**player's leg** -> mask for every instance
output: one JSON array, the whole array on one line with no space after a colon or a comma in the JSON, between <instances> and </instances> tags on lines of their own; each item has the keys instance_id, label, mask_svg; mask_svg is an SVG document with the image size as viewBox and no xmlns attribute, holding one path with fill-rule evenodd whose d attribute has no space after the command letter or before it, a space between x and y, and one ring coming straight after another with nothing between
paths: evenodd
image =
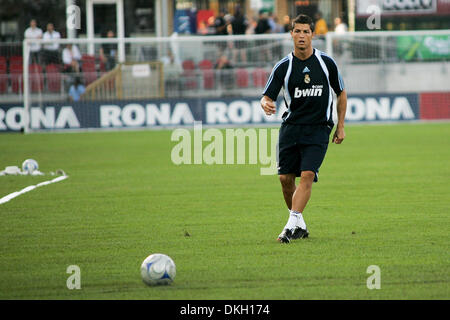
<instances>
[{"instance_id":1,"label":"player's leg","mask_svg":"<svg viewBox=\"0 0 450 320\"><path fill-rule=\"evenodd\" d=\"M292 197L296 189L295 180L300 174L300 156L301 156L299 147L296 142L298 135L298 127L284 123L281 126L279 134L279 141L277 147L277 156L278 172L284 199L287 207L290 210L292 206Z\"/></svg>"},{"instance_id":2,"label":"player's leg","mask_svg":"<svg viewBox=\"0 0 450 320\"><path fill-rule=\"evenodd\" d=\"M283 243L289 243L292 236L292 231L295 227L296 220L293 220L291 213L292 201L293 195L296 189L295 180L297 175L292 173L290 174L280 174L280 180L283 194L285 202L289 210L289 217L288 221L282 231L277 240Z\"/></svg>"},{"instance_id":3,"label":"player's leg","mask_svg":"<svg viewBox=\"0 0 450 320\"><path fill-rule=\"evenodd\" d=\"M288 149L289 150L284 149L280 152L279 161L279 167L278 172L280 176L281 189L283 193L284 200L289 210L289 217L287 222L279 236L277 240L283 243L289 243L291 238L297 222L297 218L293 215L291 211L292 205L292 199L296 189L295 180L296 177L299 176L300 160L300 152L297 147L293 147Z\"/></svg>"},{"instance_id":4,"label":"player's leg","mask_svg":"<svg viewBox=\"0 0 450 320\"><path fill-rule=\"evenodd\" d=\"M328 144L317 144L315 145L305 145L301 147L301 154L302 156L300 181L293 196L291 213L293 213L297 218L297 222L295 228L292 232L292 239L304 238L308 237L309 233L307 229L306 224L303 218L303 213L310 199L311 195L313 182L318 182L318 172L327 151Z\"/></svg>"},{"instance_id":5,"label":"player's leg","mask_svg":"<svg viewBox=\"0 0 450 320\"><path fill-rule=\"evenodd\" d=\"M300 152L297 146L292 146L294 147L280 149L279 156L279 171L280 181L285 202L289 210L289 217L287 222L277 240L283 243L289 243L292 236L292 233L295 228L297 220L296 217L291 214L292 203L293 195L296 189L295 180L297 175L299 177L300 159Z\"/></svg>"},{"instance_id":6,"label":"player's leg","mask_svg":"<svg viewBox=\"0 0 450 320\"><path fill-rule=\"evenodd\" d=\"M311 194L312 187L316 173L313 171L302 171L300 181L293 195L292 200L292 210L298 212L303 212L310 198Z\"/></svg>"},{"instance_id":7,"label":"player's leg","mask_svg":"<svg viewBox=\"0 0 450 320\"><path fill-rule=\"evenodd\" d=\"M283 123L280 129L277 158L278 166L278 173L280 177L280 181L285 202L289 210L289 217L287 222L277 240L283 243L289 243L296 224L296 218L291 213L293 195L296 189L295 180L297 176L300 176L301 158L301 154L299 146L296 142L298 138L298 127Z\"/></svg>"},{"instance_id":8,"label":"player's leg","mask_svg":"<svg viewBox=\"0 0 450 320\"><path fill-rule=\"evenodd\" d=\"M309 234L302 214L309 200L311 195L312 185L316 176L315 172L311 171L302 171L300 181L295 191L293 196L292 203L291 215L295 221L295 225L291 233L291 239L307 238Z\"/></svg>"},{"instance_id":9,"label":"player's leg","mask_svg":"<svg viewBox=\"0 0 450 320\"><path fill-rule=\"evenodd\" d=\"M296 187L295 183L296 175L292 173L293 174L280 174L279 177L282 189L284 199L287 206L290 211L292 207L292 201L295 190L296 192Z\"/></svg>"}]
</instances>

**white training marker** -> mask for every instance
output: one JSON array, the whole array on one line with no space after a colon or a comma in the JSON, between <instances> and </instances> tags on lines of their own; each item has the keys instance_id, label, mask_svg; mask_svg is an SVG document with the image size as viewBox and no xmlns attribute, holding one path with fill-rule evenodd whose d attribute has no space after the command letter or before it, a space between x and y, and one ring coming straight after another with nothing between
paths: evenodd
<instances>
[{"instance_id":1,"label":"white training marker","mask_svg":"<svg viewBox=\"0 0 450 320\"><path fill-rule=\"evenodd\" d=\"M58 182L64 180L68 178L68 176L64 175L51 180L45 181L38 184L29 186L19 191L15 192L12 193L0 199L0 204L6 203L7 202L14 198L27 192L35 189L38 187L44 186L49 184Z\"/></svg>"}]
</instances>

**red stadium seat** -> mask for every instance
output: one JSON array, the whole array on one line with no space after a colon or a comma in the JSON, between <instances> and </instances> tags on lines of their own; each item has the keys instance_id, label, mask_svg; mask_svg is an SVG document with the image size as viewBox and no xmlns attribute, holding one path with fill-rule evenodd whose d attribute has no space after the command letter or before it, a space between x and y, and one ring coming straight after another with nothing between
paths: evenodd
<instances>
[{"instance_id":1,"label":"red stadium seat","mask_svg":"<svg viewBox=\"0 0 450 320\"><path fill-rule=\"evenodd\" d=\"M8 86L8 76L6 68L6 64L0 64L0 94L5 93L7 92Z\"/></svg>"},{"instance_id":2,"label":"red stadium seat","mask_svg":"<svg viewBox=\"0 0 450 320\"><path fill-rule=\"evenodd\" d=\"M23 65L21 64L13 64L9 66L11 67L10 68L11 84L12 92L15 93L22 93L23 91Z\"/></svg>"},{"instance_id":3,"label":"red stadium seat","mask_svg":"<svg viewBox=\"0 0 450 320\"><path fill-rule=\"evenodd\" d=\"M38 64L33 64L29 65L29 74L30 86L31 92L42 92L44 87L44 80L42 66Z\"/></svg>"},{"instance_id":4,"label":"red stadium seat","mask_svg":"<svg viewBox=\"0 0 450 320\"><path fill-rule=\"evenodd\" d=\"M93 55L83 54L81 58L82 63L86 62L90 63L94 63L95 65L95 56Z\"/></svg>"},{"instance_id":5,"label":"red stadium seat","mask_svg":"<svg viewBox=\"0 0 450 320\"><path fill-rule=\"evenodd\" d=\"M97 72L95 67L95 63L89 62L84 62L82 66L82 69L84 78L84 82L85 86L87 86L91 83L95 81L97 78Z\"/></svg>"},{"instance_id":6,"label":"red stadium seat","mask_svg":"<svg viewBox=\"0 0 450 320\"><path fill-rule=\"evenodd\" d=\"M9 58L10 68L13 65L23 65L23 57L21 56L12 56Z\"/></svg>"},{"instance_id":7,"label":"red stadium seat","mask_svg":"<svg viewBox=\"0 0 450 320\"><path fill-rule=\"evenodd\" d=\"M106 73L107 72L106 69L106 64L102 61L100 59L99 66L99 70L101 74L102 75Z\"/></svg>"},{"instance_id":8,"label":"red stadium seat","mask_svg":"<svg viewBox=\"0 0 450 320\"><path fill-rule=\"evenodd\" d=\"M213 69L213 63L209 60L205 59L201 61L200 61L198 65L201 70L206 70Z\"/></svg>"},{"instance_id":9,"label":"red stadium seat","mask_svg":"<svg viewBox=\"0 0 450 320\"><path fill-rule=\"evenodd\" d=\"M202 71L203 81L203 88L206 89L214 89L215 87L215 75L214 70L208 69L209 70L204 70Z\"/></svg>"},{"instance_id":10,"label":"red stadium seat","mask_svg":"<svg viewBox=\"0 0 450 320\"><path fill-rule=\"evenodd\" d=\"M265 86L268 79L269 74L265 69L259 68L255 68L257 69L254 69L252 74L253 80L253 85L256 87L263 87Z\"/></svg>"},{"instance_id":11,"label":"red stadium seat","mask_svg":"<svg viewBox=\"0 0 450 320\"><path fill-rule=\"evenodd\" d=\"M188 89L196 89L197 87L196 73L195 69L195 65L194 61L190 60L186 60L182 62L183 71L182 75L184 82L184 87Z\"/></svg>"},{"instance_id":12,"label":"red stadium seat","mask_svg":"<svg viewBox=\"0 0 450 320\"><path fill-rule=\"evenodd\" d=\"M184 70L195 70L195 65L194 61L190 60L186 60L182 62L183 71Z\"/></svg>"},{"instance_id":13,"label":"red stadium seat","mask_svg":"<svg viewBox=\"0 0 450 320\"><path fill-rule=\"evenodd\" d=\"M236 75L235 73L236 79L236 86L239 88L248 88L249 84L249 74L247 70L248 69L240 68L238 69L236 69Z\"/></svg>"},{"instance_id":14,"label":"red stadium seat","mask_svg":"<svg viewBox=\"0 0 450 320\"><path fill-rule=\"evenodd\" d=\"M213 70L213 63L209 60L205 59L201 61L200 61L198 65L199 69L202 70L203 86L204 89L214 89L215 85L215 74Z\"/></svg>"},{"instance_id":15,"label":"red stadium seat","mask_svg":"<svg viewBox=\"0 0 450 320\"><path fill-rule=\"evenodd\" d=\"M81 58L81 67L85 73L86 72L87 72L91 74L87 75L88 81L90 83L96 80L97 76L96 71L96 59L95 55L83 54ZM85 76L85 82L86 80L86 74Z\"/></svg>"},{"instance_id":16,"label":"red stadium seat","mask_svg":"<svg viewBox=\"0 0 450 320\"><path fill-rule=\"evenodd\" d=\"M47 89L50 93L51 92L57 93L61 91L61 83L62 79L61 72L61 66L56 64L50 64L46 66Z\"/></svg>"},{"instance_id":17,"label":"red stadium seat","mask_svg":"<svg viewBox=\"0 0 450 320\"><path fill-rule=\"evenodd\" d=\"M0 69L4 67L6 70L6 57L2 56L0 56Z\"/></svg>"}]
</instances>

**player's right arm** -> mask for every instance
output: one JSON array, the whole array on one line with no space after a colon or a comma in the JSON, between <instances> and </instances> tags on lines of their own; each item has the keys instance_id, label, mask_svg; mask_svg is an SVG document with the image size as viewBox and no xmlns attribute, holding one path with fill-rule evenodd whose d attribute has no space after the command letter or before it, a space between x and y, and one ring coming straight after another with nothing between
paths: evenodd
<instances>
[{"instance_id":1,"label":"player's right arm","mask_svg":"<svg viewBox=\"0 0 450 320\"><path fill-rule=\"evenodd\" d=\"M276 113L276 105L274 101L269 97L265 95L261 98L261 105L266 115L271 115Z\"/></svg>"},{"instance_id":2,"label":"player's right arm","mask_svg":"<svg viewBox=\"0 0 450 320\"><path fill-rule=\"evenodd\" d=\"M275 102L280 91L283 85L283 81L289 61L288 57L285 57L276 64L273 69L270 75L264 90L262 94L263 95L260 101L263 109L265 113L269 116L276 113L276 104Z\"/></svg>"}]
</instances>

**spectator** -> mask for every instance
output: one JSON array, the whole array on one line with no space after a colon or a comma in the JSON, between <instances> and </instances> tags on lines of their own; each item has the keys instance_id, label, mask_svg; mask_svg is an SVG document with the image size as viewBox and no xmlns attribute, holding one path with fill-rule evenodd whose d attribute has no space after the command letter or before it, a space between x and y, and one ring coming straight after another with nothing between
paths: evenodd
<instances>
[{"instance_id":1,"label":"spectator","mask_svg":"<svg viewBox=\"0 0 450 320\"><path fill-rule=\"evenodd\" d=\"M290 17L287 15L286 14L283 18L283 26L285 34L286 32L290 32L291 30L291 26Z\"/></svg>"},{"instance_id":2,"label":"spectator","mask_svg":"<svg viewBox=\"0 0 450 320\"><path fill-rule=\"evenodd\" d=\"M215 32L216 35L227 35L228 33L227 26L228 26L226 21L225 16L226 13L224 9L221 9L219 14L220 15L216 17L214 22ZM219 52L224 52L226 48L227 44L228 43L222 42L218 42L218 48Z\"/></svg>"},{"instance_id":3,"label":"spectator","mask_svg":"<svg viewBox=\"0 0 450 320\"><path fill-rule=\"evenodd\" d=\"M239 6L238 6L232 20L231 24L232 30L232 34L237 35L241 35L245 34L249 23L245 16L243 15L241 10ZM235 62L239 53L240 53L240 58L242 62L247 62L246 51L246 40L237 40L234 45L233 56Z\"/></svg>"},{"instance_id":4,"label":"spectator","mask_svg":"<svg viewBox=\"0 0 450 320\"><path fill-rule=\"evenodd\" d=\"M225 19L225 14L226 14L225 10L221 9L218 17L215 18L214 24L216 32L214 33L217 35L227 35L227 23Z\"/></svg>"},{"instance_id":5,"label":"spectator","mask_svg":"<svg viewBox=\"0 0 450 320\"><path fill-rule=\"evenodd\" d=\"M25 39L41 39L43 35L42 31L41 29L37 27L37 23L35 19L30 20L30 27L26 29L24 35ZM40 63L40 58L39 56L41 48L41 45L37 43L31 43L30 48L30 63Z\"/></svg>"},{"instance_id":6,"label":"spectator","mask_svg":"<svg viewBox=\"0 0 450 320\"><path fill-rule=\"evenodd\" d=\"M233 19L233 16L231 14L227 13L226 13L224 17L226 25L227 25L227 29L230 25L231 28L231 23ZM229 34L229 32L226 33Z\"/></svg>"},{"instance_id":7,"label":"spectator","mask_svg":"<svg viewBox=\"0 0 450 320\"><path fill-rule=\"evenodd\" d=\"M274 19L273 14L274 13L270 12L269 11L267 20L269 25L271 29L271 33L275 33L276 27Z\"/></svg>"},{"instance_id":8,"label":"spectator","mask_svg":"<svg viewBox=\"0 0 450 320\"><path fill-rule=\"evenodd\" d=\"M278 23L278 19L276 15L272 14L271 13L268 20L271 27L271 32L274 33L282 33L282 31L283 27ZM277 41L276 41L272 44L272 48L271 53L272 53L272 57L279 57L281 60L282 50L282 46L281 42Z\"/></svg>"},{"instance_id":9,"label":"spectator","mask_svg":"<svg viewBox=\"0 0 450 320\"><path fill-rule=\"evenodd\" d=\"M245 34L249 23L245 16L243 15L241 10L239 6L236 9L235 15L234 15L231 23L232 27L233 34L236 35L241 35Z\"/></svg>"},{"instance_id":10,"label":"spectator","mask_svg":"<svg viewBox=\"0 0 450 320\"><path fill-rule=\"evenodd\" d=\"M69 91L69 99L76 102L80 100L82 95L84 94L86 90L84 85L82 84L80 79L79 77L75 77L74 83L70 86Z\"/></svg>"},{"instance_id":11,"label":"spectator","mask_svg":"<svg viewBox=\"0 0 450 320\"><path fill-rule=\"evenodd\" d=\"M269 23L268 20L267 13L261 10L259 14L259 16L257 24L255 30L255 34L262 34L269 33L271 32L271 28Z\"/></svg>"},{"instance_id":12,"label":"spectator","mask_svg":"<svg viewBox=\"0 0 450 320\"><path fill-rule=\"evenodd\" d=\"M274 33L284 33L284 26L283 26L280 24L279 23L278 17L276 15L274 16L273 17L274 24L275 26Z\"/></svg>"},{"instance_id":13,"label":"spectator","mask_svg":"<svg viewBox=\"0 0 450 320\"><path fill-rule=\"evenodd\" d=\"M281 25L278 22L278 18L274 13L270 12L268 18L268 22L271 29L271 33L280 33L282 32L281 28L282 29Z\"/></svg>"},{"instance_id":14,"label":"spectator","mask_svg":"<svg viewBox=\"0 0 450 320\"><path fill-rule=\"evenodd\" d=\"M231 23L227 24L226 31L227 29L227 35L233 35L233 29Z\"/></svg>"},{"instance_id":15,"label":"spectator","mask_svg":"<svg viewBox=\"0 0 450 320\"><path fill-rule=\"evenodd\" d=\"M183 71L183 69L179 61L175 57L169 48L167 56L162 57L161 59L164 65L163 66L166 93L167 91L169 97L174 93L179 93L180 87L180 77Z\"/></svg>"},{"instance_id":16,"label":"spectator","mask_svg":"<svg viewBox=\"0 0 450 320\"><path fill-rule=\"evenodd\" d=\"M338 34L342 34L347 32L347 26L342 20L340 17L336 17L334 21L335 26L335 30L334 31Z\"/></svg>"},{"instance_id":17,"label":"spectator","mask_svg":"<svg viewBox=\"0 0 450 320\"><path fill-rule=\"evenodd\" d=\"M315 15L315 35L322 37L328 32L328 28L327 24L325 20L322 16L321 12L317 12Z\"/></svg>"},{"instance_id":18,"label":"spectator","mask_svg":"<svg viewBox=\"0 0 450 320\"><path fill-rule=\"evenodd\" d=\"M216 33L215 22L215 18L214 16L210 16L207 21L208 34L210 35L214 35Z\"/></svg>"},{"instance_id":19,"label":"spectator","mask_svg":"<svg viewBox=\"0 0 450 320\"><path fill-rule=\"evenodd\" d=\"M99 51L100 61L105 64L106 71L112 70L115 66L116 65L117 51L117 44L113 43L106 43L101 46L101 47ZM113 31L110 29L107 33L107 38L112 39L113 39L115 35Z\"/></svg>"},{"instance_id":20,"label":"spectator","mask_svg":"<svg viewBox=\"0 0 450 320\"><path fill-rule=\"evenodd\" d=\"M43 52L44 58L44 62L45 64L49 64L53 63L58 64L60 63L59 54L59 43L48 43L43 45L44 49ZM54 30L54 26L53 23L48 23L47 26L47 30L43 35L43 39L46 40L51 40L60 39L61 37L59 32Z\"/></svg>"},{"instance_id":21,"label":"spectator","mask_svg":"<svg viewBox=\"0 0 450 320\"><path fill-rule=\"evenodd\" d=\"M171 49L167 49L167 55L160 58L164 65L164 71L165 75L167 70L168 72L168 68L175 67L176 65L176 69L180 69L182 71L181 63L180 63L179 59L176 59Z\"/></svg>"},{"instance_id":22,"label":"spectator","mask_svg":"<svg viewBox=\"0 0 450 320\"><path fill-rule=\"evenodd\" d=\"M339 39L339 38L333 40L333 45L334 51L336 56L342 55L347 48L345 44L345 39ZM340 17L336 17L334 21L335 26L335 30L334 30L336 34L345 34L347 31L347 27L345 23L343 23L341 18Z\"/></svg>"},{"instance_id":23,"label":"spectator","mask_svg":"<svg viewBox=\"0 0 450 320\"><path fill-rule=\"evenodd\" d=\"M257 18L255 17L250 17L249 20L248 26L246 31L245 34L249 34L250 35L255 34L255 30L257 25Z\"/></svg>"},{"instance_id":24,"label":"spectator","mask_svg":"<svg viewBox=\"0 0 450 320\"><path fill-rule=\"evenodd\" d=\"M228 69L232 68L231 62L230 62L225 54L224 54L220 56L215 66L215 69Z\"/></svg>"},{"instance_id":25,"label":"spectator","mask_svg":"<svg viewBox=\"0 0 450 320\"><path fill-rule=\"evenodd\" d=\"M258 49L259 59L262 61L270 61L272 60L272 56L270 48L268 48L269 44L270 43L266 40L257 40L256 39L255 44ZM262 10L259 13L259 17L256 28L255 29L255 34L262 34L271 33L271 28L268 21L267 13Z\"/></svg>"},{"instance_id":26,"label":"spectator","mask_svg":"<svg viewBox=\"0 0 450 320\"><path fill-rule=\"evenodd\" d=\"M72 73L73 72L79 73L80 69L81 54L77 46L71 44L67 44L62 53L62 59L64 66L64 71Z\"/></svg>"}]
</instances>

